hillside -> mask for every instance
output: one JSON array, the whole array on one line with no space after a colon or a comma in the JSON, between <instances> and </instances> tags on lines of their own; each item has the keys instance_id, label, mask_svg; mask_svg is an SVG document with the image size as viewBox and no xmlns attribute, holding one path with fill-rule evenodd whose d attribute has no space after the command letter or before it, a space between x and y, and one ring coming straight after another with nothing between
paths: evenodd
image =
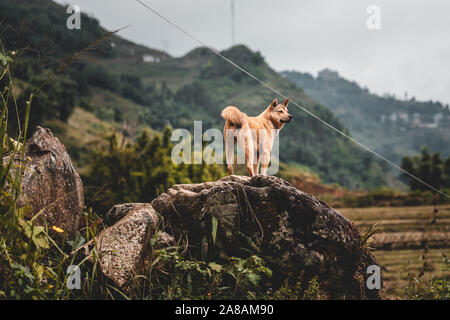
<instances>
[{"instance_id":1,"label":"hillside","mask_svg":"<svg viewBox=\"0 0 450 320\"><path fill-rule=\"evenodd\" d=\"M111 123L113 127L132 140L146 127L161 131L167 124L175 128L191 128L194 120L202 120L204 130L213 127L222 128L221 109L230 104L236 105L250 115L257 115L275 98L274 94L203 48L198 48L181 57L173 58L163 52L132 43L115 35L111 35L83 55L84 59L73 64L34 100L34 108L43 110L30 120L33 125L59 119L57 131L71 154L86 149L85 145L77 146L77 138L72 136L69 143L64 125L77 105L102 121ZM66 14L64 7L47 0L28 1L20 0L13 3L2 0L0 4L0 13L3 26L1 35L7 50L16 50L23 45L34 50L21 50L15 70L16 77L32 85L36 84L35 75L50 68L56 69L60 58L82 49L103 36L106 32L94 18L83 15L83 29L74 31L67 30L65 23ZM369 155L291 105L290 110L295 116L295 120L284 128L280 139L280 160L294 165L300 164L317 173L322 181L356 189L371 189L385 184L385 174L382 166ZM333 125L345 131L344 125L323 105L310 98L302 89L282 77L268 66L261 54L241 45L233 47L221 53L268 83L286 93L293 99ZM23 25L23 30L17 31L16 25Z\"/></svg>"},{"instance_id":2,"label":"hillside","mask_svg":"<svg viewBox=\"0 0 450 320\"><path fill-rule=\"evenodd\" d=\"M147 108L146 120L152 128L161 129L166 123L175 128L192 126L194 120L203 120L203 128L217 127L222 129L223 121L220 117L220 112L226 105L236 105L250 115L258 115L268 104L275 97L273 93L209 52L206 48L197 48L182 57L162 60L158 63L136 63L115 59L103 59L102 64L111 72L132 74L141 79L140 86L154 90L166 91L165 96L170 98L141 101ZM384 183L383 174L379 164L369 156L292 105L289 111L295 115L295 121L284 128L280 138L280 151L281 161L291 163L299 163L318 173L322 180L328 183L335 183L352 188L373 188ZM298 87L279 76L264 60L259 52L254 52L241 45L222 51L222 54L234 61L271 85L289 94L291 98L305 106L322 118L345 131L345 127L333 116L327 108L311 99Z\"/></svg>"},{"instance_id":3,"label":"hillside","mask_svg":"<svg viewBox=\"0 0 450 320\"><path fill-rule=\"evenodd\" d=\"M418 154L423 146L427 146L432 152L441 152L445 158L450 155L450 107L439 102L421 102L412 97L402 100L389 95L379 96L370 92L356 83L342 78L337 72L325 69L315 77L307 73L292 71L281 72L282 76L303 88L307 94L320 103L325 104L342 123L349 129L351 134L363 143L400 164L401 157L408 154Z\"/></svg>"}]
</instances>

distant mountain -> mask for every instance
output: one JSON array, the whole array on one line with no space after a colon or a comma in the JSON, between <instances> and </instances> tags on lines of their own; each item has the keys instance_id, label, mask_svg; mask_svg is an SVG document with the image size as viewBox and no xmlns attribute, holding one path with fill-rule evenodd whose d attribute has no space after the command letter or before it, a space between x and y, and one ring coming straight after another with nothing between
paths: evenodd
<instances>
[{"instance_id":1,"label":"distant mountain","mask_svg":"<svg viewBox=\"0 0 450 320\"><path fill-rule=\"evenodd\" d=\"M92 116L102 121L102 127L107 128L105 122L111 123L117 130L123 129L123 135L135 138L141 128L148 126L155 130L160 130L168 124L175 128L191 128L194 120L202 120L204 130L212 127L223 128L224 122L219 113L226 105L235 105L250 115L256 115L263 111L276 96L275 94L204 48L197 48L182 57L174 58L163 52L132 43L117 36L112 36L101 42L87 59L75 63L65 72L66 82L72 84L74 88L70 90L75 104L85 111L75 108L77 119L83 119L92 124L91 136L98 132L99 123ZM33 50L23 51L15 73L26 86L46 65L85 47L100 37L106 32L94 18L83 14L81 30L67 30L65 22L66 17L65 8L49 0L13 1L0 0L0 19L7 49L14 50L20 41ZM371 189L385 184L385 175L382 165L365 152L292 105L290 110L296 118L282 130L280 137L280 160L285 163L300 164L317 173L324 182L335 183L348 188ZM323 105L310 98L301 88L282 77L267 65L261 54L241 45L220 52L225 56L291 97L322 118L342 130L347 130L341 122ZM88 146L73 134L78 126L69 118L71 137L67 145L70 152L82 156ZM45 120L56 127L59 135L64 137L68 131L64 124L65 118ZM22 25L30 32L28 38L17 33L17 26ZM52 90L58 92L65 82L60 85ZM45 113L47 118L52 118L52 114ZM43 52L40 48L50 48ZM62 98L70 93L63 93Z\"/></svg>"},{"instance_id":2,"label":"distant mountain","mask_svg":"<svg viewBox=\"0 0 450 320\"><path fill-rule=\"evenodd\" d=\"M450 107L439 102L422 102L411 98L402 100L390 95L379 96L370 92L356 83L342 78L337 72L325 69L314 78L311 74L292 71L287 71L280 73L283 77L303 88L306 94L328 107L333 113L349 130L352 136L376 151L399 163L403 155L419 153L422 147L426 146L434 152L440 152L446 157L450 155Z\"/></svg>"}]
</instances>

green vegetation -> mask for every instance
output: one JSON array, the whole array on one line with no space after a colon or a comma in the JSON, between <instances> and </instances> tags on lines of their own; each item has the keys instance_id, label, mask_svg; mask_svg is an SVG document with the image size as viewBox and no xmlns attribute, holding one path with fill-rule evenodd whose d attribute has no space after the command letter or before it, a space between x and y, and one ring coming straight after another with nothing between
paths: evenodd
<instances>
[{"instance_id":1,"label":"green vegetation","mask_svg":"<svg viewBox=\"0 0 450 320\"><path fill-rule=\"evenodd\" d=\"M412 299L423 300L450 300L450 281L446 280L434 279L434 278L427 282L420 281L414 278L410 285L405 290L406 294ZM445 263L448 265L448 262Z\"/></svg>"},{"instance_id":2,"label":"green vegetation","mask_svg":"<svg viewBox=\"0 0 450 320\"><path fill-rule=\"evenodd\" d=\"M356 83L343 78L336 72L326 69L314 77L307 73L288 71L282 72L283 76L304 89L309 96L328 107L333 113L349 130L352 135L361 142L395 162L400 163L402 156L406 154L418 154L423 146L427 146L434 152L439 151L445 156L450 156L450 144L448 143L450 135L450 107L439 102L428 101L424 102L418 101L413 97L407 97L400 99L390 95L379 96L370 92L367 88L363 88Z\"/></svg>"},{"instance_id":3,"label":"green vegetation","mask_svg":"<svg viewBox=\"0 0 450 320\"><path fill-rule=\"evenodd\" d=\"M256 256L251 256L246 259L231 257L223 264L193 260L187 260L176 251L168 252L165 250L159 250L154 253L156 257L153 261L154 267L155 277L159 282L151 288L151 296L166 299L184 299L187 297L194 299L261 299L265 298L270 287L270 279L272 275L272 271L266 267L264 261Z\"/></svg>"},{"instance_id":4,"label":"green vegetation","mask_svg":"<svg viewBox=\"0 0 450 320\"><path fill-rule=\"evenodd\" d=\"M439 151L431 155L426 147L424 147L420 155L411 157L409 156L404 156L402 160L402 168L413 175L437 189L446 188L450 189L450 155L444 162ZM429 188L422 183L412 178L408 175L404 174L404 178L409 184L411 190L428 190Z\"/></svg>"},{"instance_id":5,"label":"green vegetation","mask_svg":"<svg viewBox=\"0 0 450 320\"><path fill-rule=\"evenodd\" d=\"M15 299L30 299L59 298L64 297L67 292L64 279L63 266L68 257L60 248L56 242L50 237L48 227L36 226L33 221L38 214L31 219L27 218L28 206L22 207L17 206L21 191L21 177L24 171L25 155L25 146L28 128L28 122L33 95L29 96L24 108L23 120L17 116L19 108L8 108L8 102L15 101L13 88L14 83L10 70L13 61L13 56L7 54L3 51L0 55L0 80L4 81L7 85L0 94L2 103L0 119L0 152L2 160L0 168L0 268L0 298ZM16 112L16 118L22 126L18 126L16 139L12 140L8 135L8 116L10 112Z\"/></svg>"},{"instance_id":6,"label":"green vegetation","mask_svg":"<svg viewBox=\"0 0 450 320\"><path fill-rule=\"evenodd\" d=\"M414 179L409 175L403 172L401 178L409 185L410 191L407 193L401 193L392 189L384 187L370 191L364 194L347 194L340 198L334 197L330 197L329 201L335 206L340 207L359 207L382 206L407 206L429 204L436 202L442 204L450 203L450 198L442 195L432 190L426 185L420 181L422 181L447 194L450 194L450 156L444 162L439 151L431 155L425 146L420 155L412 156L403 156L401 164L401 168L421 180Z\"/></svg>"},{"instance_id":7,"label":"green vegetation","mask_svg":"<svg viewBox=\"0 0 450 320\"><path fill-rule=\"evenodd\" d=\"M0 8L2 23L0 38L5 52L13 52L16 58L10 66L10 70L16 79L22 80L23 88L12 88L20 91L20 96L16 97L18 113L10 113L10 124L9 129L12 134L19 129L15 125L18 116L23 119L25 111L25 102L32 90L39 89L40 94L36 98L33 105L36 111L30 114L29 124L31 133L37 124L41 124L45 119L53 118L66 121L80 98L85 92L85 80L77 74L77 68L67 68L67 74L58 74L54 71L63 71L74 58L73 53L90 46L104 34L95 20L86 21L86 26L90 31L80 36L67 31L65 24L65 11L63 7L52 5L50 1L41 1L17 1L13 3L5 1L0 2ZM49 45L48 32L55 35L54 45ZM100 46L95 49L101 54L106 54ZM49 10L49 14L42 10ZM52 81L48 81L51 74ZM2 83L2 89L6 83ZM65 55L67 59L62 59Z\"/></svg>"},{"instance_id":8,"label":"green vegetation","mask_svg":"<svg viewBox=\"0 0 450 320\"><path fill-rule=\"evenodd\" d=\"M201 164L202 165L184 164L176 165L171 159L172 144L170 140L172 130L167 126L161 135L156 133L152 139L147 131L143 131L135 143L127 143L124 147L119 146L116 135L108 136L109 143L105 150L97 150L92 156L91 163L85 173L83 179L87 187L86 191L87 205L93 207L95 211L104 213L117 203L132 202L150 202L161 192L178 183L191 183L217 180L225 175L222 166Z\"/></svg>"}]
</instances>

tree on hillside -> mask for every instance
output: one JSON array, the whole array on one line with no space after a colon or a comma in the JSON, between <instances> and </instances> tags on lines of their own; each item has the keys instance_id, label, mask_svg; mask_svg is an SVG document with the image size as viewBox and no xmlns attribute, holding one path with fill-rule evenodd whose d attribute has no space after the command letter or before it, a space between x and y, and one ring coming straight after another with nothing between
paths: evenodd
<instances>
[{"instance_id":1,"label":"tree on hillside","mask_svg":"<svg viewBox=\"0 0 450 320\"><path fill-rule=\"evenodd\" d=\"M217 165L202 165L184 164L176 165L171 158L172 144L170 140L172 133L171 127L166 127L161 134L150 135L146 130L141 133L135 143L120 147L115 134L108 137L108 148L95 153L86 174L82 176L86 192L86 198L88 205L93 207L96 212L104 213L116 204L126 202L149 202L160 193L177 183L191 183L215 180L225 175L223 169Z\"/></svg>"},{"instance_id":2,"label":"tree on hillside","mask_svg":"<svg viewBox=\"0 0 450 320\"><path fill-rule=\"evenodd\" d=\"M450 188L450 157L444 162L439 151L431 155L428 150L425 146L419 156L403 156L401 167L408 172L434 187L438 189L445 188ZM406 174L403 174L404 180L408 182L411 190L430 190L427 186L412 178Z\"/></svg>"},{"instance_id":3,"label":"tree on hillside","mask_svg":"<svg viewBox=\"0 0 450 320\"><path fill-rule=\"evenodd\" d=\"M37 125L42 125L43 120L52 119L58 119L62 121L67 121L75 106L76 84L71 78L65 75L61 75L54 77L47 82L48 73L44 73L43 75L31 80L30 83L31 86L23 90L16 101L11 101L11 104L17 105L17 112L9 112L9 121L12 125L8 128L11 134L17 129L17 115L22 122L25 118L25 111L27 103L31 93L34 93L28 125L32 129ZM28 130L29 133L34 130Z\"/></svg>"},{"instance_id":4,"label":"tree on hillside","mask_svg":"<svg viewBox=\"0 0 450 320\"><path fill-rule=\"evenodd\" d=\"M447 178L446 185L446 187L450 187L450 157L448 158L447 159L444 164L444 173Z\"/></svg>"}]
</instances>

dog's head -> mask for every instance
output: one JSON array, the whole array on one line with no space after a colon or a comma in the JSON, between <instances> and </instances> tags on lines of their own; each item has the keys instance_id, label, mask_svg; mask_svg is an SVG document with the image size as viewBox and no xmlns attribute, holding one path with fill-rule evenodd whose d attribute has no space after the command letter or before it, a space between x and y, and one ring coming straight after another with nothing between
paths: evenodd
<instances>
[{"instance_id":1,"label":"dog's head","mask_svg":"<svg viewBox=\"0 0 450 320\"><path fill-rule=\"evenodd\" d=\"M282 127L285 123L289 123L293 118L293 117L288 111L287 106L289 102L289 99L284 100L281 104L279 104L277 99L274 99L270 105L269 105L268 109L271 120L280 127Z\"/></svg>"}]
</instances>

